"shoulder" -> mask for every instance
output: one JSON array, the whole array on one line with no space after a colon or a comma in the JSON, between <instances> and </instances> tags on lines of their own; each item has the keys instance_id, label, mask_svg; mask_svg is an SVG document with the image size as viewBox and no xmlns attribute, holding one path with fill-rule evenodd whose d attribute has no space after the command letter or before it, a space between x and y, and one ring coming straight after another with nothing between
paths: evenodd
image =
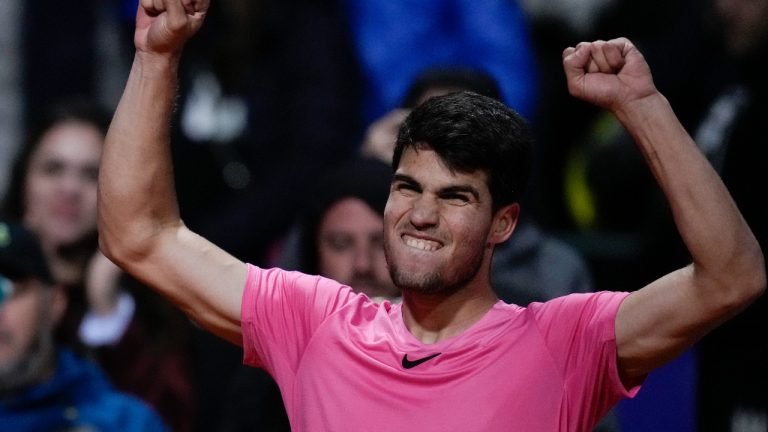
<instances>
[{"instance_id":1,"label":"shoulder","mask_svg":"<svg viewBox=\"0 0 768 432\"><path fill-rule=\"evenodd\" d=\"M531 303L527 309L533 316L541 330L546 333L556 329L560 329L568 333L593 329L606 337L614 337L615 320L620 304L630 293L622 292L601 291L593 293L576 293L559 297L543 303Z\"/></svg>"},{"instance_id":2,"label":"shoulder","mask_svg":"<svg viewBox=\"0 0 768 432\"><path fill-rule=\"evenodd\" d=\"M298 307L306 306L313 304L322 307L333 307L348 302L355 294L349 287L330 279L315 275L311 275L296 271L289 271L278 268L263 269L253 265L248 265L248 271L243 300L243 305L288 304Z\"/></svg>"},{"instance_id":3,"label":"shoulder","mask_svg":"<svg viewBox=\"0 0 768 432\"><path fill-rule=\"evenodd\" d=\"M539 302L531 303L527 308L535 313L539 313L543 311L549 311L583 313L595 312L605 308L618 308L618 305L630 294L627 292L600 291L592 293L574 293L558 297L543 303Z\"/></svg>"}]
</instances>

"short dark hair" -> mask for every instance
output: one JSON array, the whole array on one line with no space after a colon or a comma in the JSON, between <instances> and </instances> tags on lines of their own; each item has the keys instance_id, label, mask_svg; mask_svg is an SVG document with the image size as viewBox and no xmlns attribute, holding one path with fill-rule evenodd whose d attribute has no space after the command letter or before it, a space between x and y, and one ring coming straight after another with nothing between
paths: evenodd
<instances>
[{"instance_id":1,"label":"short dark hair","mask_svg":"<svg viewBox=\"0 0 768 432\"><path fill-rule=\"evenodd\" d=\"M408 148L433 150L450 169L461 172L484 171L488 178L488 186L493 200L492 207L494 211L506 205L520 201L531 170L531 158L532 136L524 119L516 112L499 101L473 92L462 91L432 98L414 109L402 124L397 138L392 164L393 171L397 169L403 152Z\"/></svg>"}]
</instances>

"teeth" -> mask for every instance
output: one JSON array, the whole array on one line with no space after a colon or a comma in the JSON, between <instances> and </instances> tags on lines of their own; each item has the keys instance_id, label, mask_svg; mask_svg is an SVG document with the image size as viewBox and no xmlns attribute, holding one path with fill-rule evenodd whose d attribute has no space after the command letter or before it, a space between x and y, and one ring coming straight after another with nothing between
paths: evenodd
<instances>
[{"instance_id":1,"label":"teeth","mask_svg":"<svg viewBox=\"0 0 768 432\"><path fill-rule=\"evenodd\" d=\"M438 242L424 240L411 237L408 236L404 236L404 241L407 246L415 248L420 250L427 251L433 251L437 250L440 246Z\"/></svg>"}]
</instances>

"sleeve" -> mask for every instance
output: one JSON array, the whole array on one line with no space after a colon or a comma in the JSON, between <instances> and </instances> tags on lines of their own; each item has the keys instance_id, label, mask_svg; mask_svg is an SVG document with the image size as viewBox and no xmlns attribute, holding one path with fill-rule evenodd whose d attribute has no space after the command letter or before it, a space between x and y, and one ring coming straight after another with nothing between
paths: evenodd
<instances>
[{"instance_id":1,"label":"sleeve","mask_svg":"<svg viewBox=\"0 0 768 432\"><path fill-rule=\"evenodd\" d=\"M82 342L90 347L97 347L107 345L113 345L119 342L126 332L134 316L135 308L135 302L131 294L122 291L119 295L116 308L111 314L105 316L101 316L90 310L84 316L79 328L79 336Z\"/></svg>"},{"instance_id":2,"label":"sleeve","mask_svg":"<svg viewBox=\"0 0 768 432\"><path fill-rule=\"evenodd\" d=\"M630 293L601 291L597 293L573 294L555 299L545 303L534 303L529 308L533 311L538 327L555 362L559 366L564 381L569 415L578 416L584 425L592 425L608 411L620 398L633 397L640 388L625 389L618 374L615 329L615 321L619 306Z\"/></svg>"},{"instance_id":3,"label":"sleeve","mask_svg":"<svg viewBox=\"0 0 768 432\"><path fill-rule=\"evenodd\" d=\"M277 368L296 369L305 348L311 339L315 331L329 316L341 308L356 296L350 288L329 279L281 269L262 269L249 264L242 304L241 321L245 364L263 368L273 374Z\"/></svg>"}]
</instances>

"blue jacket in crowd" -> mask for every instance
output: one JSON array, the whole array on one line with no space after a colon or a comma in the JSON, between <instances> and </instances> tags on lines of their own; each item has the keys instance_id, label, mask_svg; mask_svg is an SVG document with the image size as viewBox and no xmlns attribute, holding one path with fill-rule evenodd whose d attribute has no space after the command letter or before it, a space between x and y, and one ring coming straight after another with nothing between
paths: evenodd
<instances>
[{"instance_id":1,"label":"blue jacket in crowd","mask_svg":"<svg viewBox=\"0 0 768 432\"><path fill-rule=\"evenodd\" d=\"M100 431L143 432L168 431L160 417L139 399L116 391L96 365L77 356L69 350L61 349L57 355L57 364L55 376L50 380L6 399L0 399L0 430L17 432L48 431Z\"/></svg>"}]
</instances>

